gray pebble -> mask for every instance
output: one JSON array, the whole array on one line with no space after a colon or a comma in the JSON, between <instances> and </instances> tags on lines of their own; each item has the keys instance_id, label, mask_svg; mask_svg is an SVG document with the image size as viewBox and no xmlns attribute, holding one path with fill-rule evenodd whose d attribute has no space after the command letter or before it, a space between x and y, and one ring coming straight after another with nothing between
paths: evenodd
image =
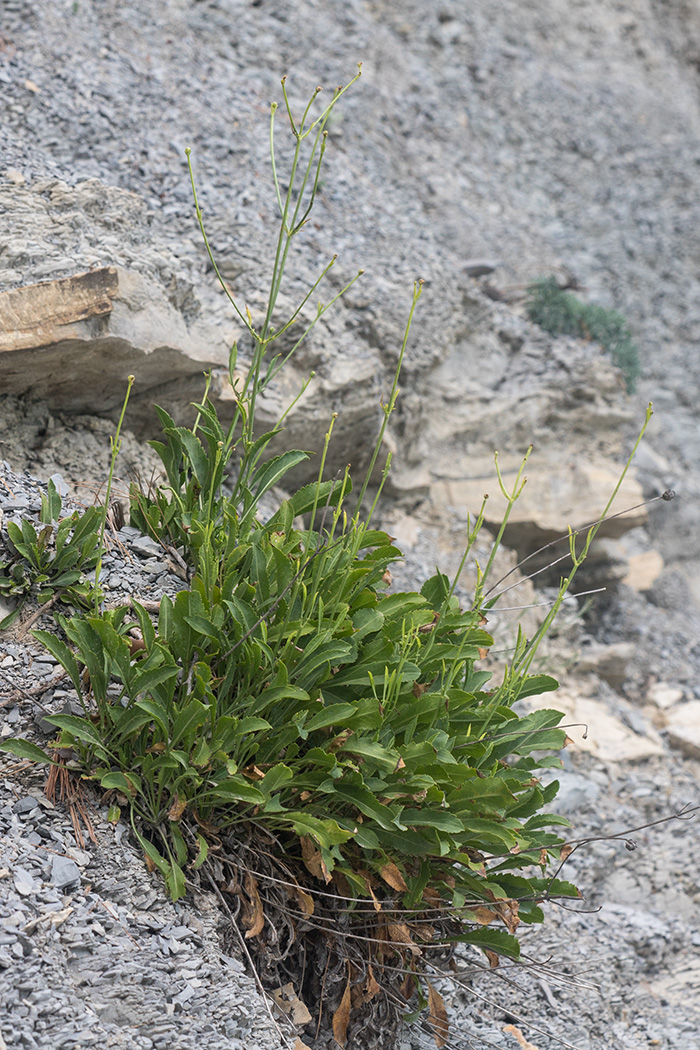
<instances>
[{"instance_id":1,"label":"gray pebble","mask_svg":"<svg viewBox=\"0 0 700 1050\"><path fill-rule=\"evenodd\" d=\"M12 808L13 812L20 815L31 813L38 807L38 800L32 796L25 796L17 801Z\"/></svg>"},{"instance_id":2,"label":"gray pebble","mask_svg":"<svg viewBox=\"0 0 700 1050\"><path fill-rule=\"evenodd\" d=\"M74 860L66 857L54 855L51 862L51 882L59 889L65 889L75 883L79 883L81 874L78 866Z\"/></svg>"}]
</instances>

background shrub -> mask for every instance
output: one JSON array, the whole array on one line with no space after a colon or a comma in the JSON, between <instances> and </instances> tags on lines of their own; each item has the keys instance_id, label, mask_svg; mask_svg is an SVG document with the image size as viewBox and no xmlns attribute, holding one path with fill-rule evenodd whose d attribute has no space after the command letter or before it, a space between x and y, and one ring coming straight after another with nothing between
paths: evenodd
<instances>
[{"instance_id":1,"label":"background shrub","mask_svg":"<svg viewBox=\"0 0 700 1050\"><path fill-rule=\"evenodd\" d=\"M630 330L623 316L614 310L583 302L569 291L561 289L553 276L533 282L527 289L526 307L528 318L553 335L565 334L587 339L599 343L623 374L628 392L632 392L641 373L637 349Z\"/></svg>"}]
</instances>

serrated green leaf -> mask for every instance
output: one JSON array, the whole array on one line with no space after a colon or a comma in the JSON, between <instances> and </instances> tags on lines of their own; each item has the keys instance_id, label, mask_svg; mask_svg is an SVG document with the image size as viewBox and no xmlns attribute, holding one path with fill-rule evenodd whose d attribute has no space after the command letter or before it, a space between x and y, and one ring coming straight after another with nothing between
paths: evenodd
<instances>
[{"instance_id":1,"label":"serrated green leaf","mask_svg":"<svg viewBox=\"0 0 700 1050\"><path fill-rule=\"evenodd\" d=\"M233 775L204 793L209 797L232 801L239 801L251 804L258 805L265 802L265 797L259 789L241 776Z\"/></svg>"},{"instance_id":2,"label":"serrated green leaf","mask_svg":"<svg viewBox=\"0 0 700 1050\"><path fill-rule=\"evenodd\" d=\"M20 758L34 762L38 762L48 764L52 764L50 757L40 748L34 744L26 740L19 738L0 740L0 751L6 751Z\"/></svg>"},{"instance_id":3,"label":"serrated green leaf","mask_svg":"<svg viewBox=\"0 0 700 1050\"><path fill-rule=\"evenodd\" d=\"M472 930L456 936L446 938L454 942L470 944L480 948L485 951L489 950L516 959L520 957L520 946L516 937L502 930L488 926Z\"/></svg>"},{"instance_id":4,"label":"serrated green leaf","mask_svg":"<svg viewBox=\"0 0 700 1050\"><path fill-rule=\"evenodd\" d=\"M53 633L36 629L31 632L55 658L69 675L71 681L79 696L83 695L82 690L78 665L72 652L66 644Z\"/></svg>"},{"instance_id":5,"label":"serrated green leaf","mask_svg":"<svg viewBox=\"0 0 700 1050\"><path fill-rule=\"evenodd\" d=\"M59 715L45 715L44 720L68 732L74 737L86 743L95 745L104 750L102 738L98 730L93 724L83 717L66 714Z\"/></svg>"}]
</instances>

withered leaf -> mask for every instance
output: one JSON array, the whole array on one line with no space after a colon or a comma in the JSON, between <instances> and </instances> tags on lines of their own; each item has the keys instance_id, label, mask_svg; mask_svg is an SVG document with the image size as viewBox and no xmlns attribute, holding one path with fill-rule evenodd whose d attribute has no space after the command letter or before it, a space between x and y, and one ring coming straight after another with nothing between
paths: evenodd
<instances>
[{"instance_id":1,"label":"withered leaf","mask_svg":"<svg viewBox=\"0 0 700 1050\"><path fill-rule=\"evenodd\" d=\"M310 836L301 836L300 840L302 851L302 859L305 866L311 874L327 883L331 882L331 876L324 862L319 850Z\"/></svg>"},{"instance_id":2,"label":"withered leaf","mask_svg":"<svg viewBox=\"0 0 700 1050\"><path fill-rule=\"evenodd\" d=\"M377 994L381 991L381 987L374 976L371 964L368 967L368 973L364 991L364 1002L368 1002Z\"/></svg>"},{"instance_id":3,"label":"withered leaf","mask_svg":"<svg viewBox=\"0 0 700 1050\"><path fill-rule=\"evenodd\" d=\"M172 821L177 821L180 819L186 808L187 804L187 800L181 800L177 794L176 794L174 799L168 812L168 819Z\"/></svg>"},{"instance_id":4,"label":"withered leaf","mask_svg":"<svg viewBox=\"0 0 700 1050\"><path fill-rule=\"evenodd\" d=\"M294 1046L293 1050L310 1050L312 1049L297 1036Z\"/></svg>"},{"instance_id":5,"label":"withered leaf","mask_svg":"<svg viewBox=\"0 0 700 1050\"><path fill-rule=\"evenodd\" d=\"M334 752L342 748L351 736L354 735L354 731L350 729L346 729L336 737L327 745L327 748L330 752Z\"/></svg>"},{"instance_id":6,"label":"withered leaf","mask_svg":"<svg viewBox=\"0 0 700 1050\"><path fill-rule=\"evenodd\" d=\"M498 903L497 910L501 918L509 933L514 935L520 922L519 915L519 903L515 900L506 900Z\"/></svg>"},{"instance_id":7,"label":"withered leaf","mask_svg":"<svg viewBox=\"0 0 700 1050\"><path fill-rule=\"evenodd\" d=\"M478 923L485 926L498 918L496 912L484 906L479 906L469 910L469 915Z\"/></svg>"},{"instance_id":8,"label":"withered leaf","mask_svg":"<svg viewBox=\"0 0 700 1050\"><path fill-rule=\"evenodd\" d=\"M390 861L385 866L381 868L379 873L382 879L390 886L397 891L404 892L409 889L400 870L395 863Z\"/></svg>"},{"instance_id":9,"label":"withered leaf","mask_svg":"<svg viewBox=\"0 0 700 1050\"><path fill-rule=\"evenodd\" d=\"M295 887L293 891L297 899L297 901L301 910L305 915L310 916L314 914L314 902L311 894L303 890L299 887Z\"/></svg>"},{"instance_id":10,"label":"withered leaf","mask_svg":"<svg viewBox=\"0 0 700 1050\"><path fill-rule=\"evenodd\" d=\"M500 963L500 958L498 954L490 949L484 949L489 962L490 968L494 969L498 967Z\"/></svg>"},{"instance_id":11,"label":"withered leaf","mask_svg":"<svg viewBox=\"0 0 700 1050\"><path fill-rule=\"evenodd\" d=\"M312 1017L304 1002L297 996L294 985L290 982L270 992L271 997L282 1013L289 1017L295 1025L303 1026L311 1021Z\"/></svg>"},{"instance_id":12,"label":"withered leaf","mask_svg":"<svg viewBox=\"0 0 700 1050\"><path fill-rule=\"evenodd\" d=\"M333 1015L332 1026L335 1039L341 1047L344 1047L347 1039L347 1029L350 1017L351 1003L350 978L348 978L345 990L339 1006Z\"/></svg>"},{"instance_id":13,"label":"withered leaf","mask_svg":"<svg viewBox=\"0 0 700 1050\"><path fill-rule=\"evenodd\" d=\"M258 936L262 931L264 927L264 916L262 904L257 888L257 883L251 874L247 874L244 881L245 889L251 903L251 909L245 909L243 916L243 922L247 929L244 938L249 939Z\"/></svg>"},{"instance_id":14,"label":"withered leaf","mask_svg":"<svg viewBox=\"0 0 700 1050\"><path fill-rule=\"evenodd\" d=\"M567 860L570 855L573 852L574 846L566 842L561 848L559 854L560 859L563 861Z\"/></svg>"},{"instance_id":15,"label":"withered leaf","mask_svg":"<svg viewBox=\"0 0 700 1050\"><path fill-rule=\"evenodd\" d=\"M407 973L400 987L400 991L405 1000L409 1001L414 987L415 981L413 974Z\"/></svg>"},{"instance_id":16,"label":"withered leaf","mask_svg":"<svg viewBox=\"0 0 700 1050\"><path fill-rule=\"evenodd\" d=\"M526 1039L520 1028L510 1024L503 1027L503 1031L512 1034L519 1044L522 1050L537 1050L537 1047Z\"/></svg>"},{"instance_id":17,"label":"withered leaf","mask_svg":"<svg viewBox=\"0 0 700 1050\"><path fill-rule=\"evenodd\" d=\"M436 1046L440 1048L445 1045L449 1034L449 1025L447 1019L447 1014L443 999L429 981L428 983L428 1000L429 1010L428 1023L433 1027Z\"/></svg>"},{"instance_id":18,"label":"withered leaf","mask_svg":"<svg viewBox=\"0 0 700 1050\"><path fill-rule=\"evenodd\" d=\"M421 950L413 941L408 927L402 923L389 923L387 926L388 939L396 945L406 945L410 950L413 955L422 955Z\"/></svg>"},{"instance_id":19,"label":"withered leaf","mask_svg":"<svg viewBox=\"0 0 700 1050\"><path fill-rule=\"evenodd\" d=\"M420 698L423 694L429 687L429 683L422 684L415 682L412 687L412 693L416 698Z\"/></svg>"},{"instance_id":20,"label":"withered leaf","mask_svg":"<svg viewBox=\"0 0 700 1050\"><path fill-rule=\"evenodd\" d=\"M482 660L487 658L489 654L489 649L481 647L478 647L478 658Z\"/></svg>"}]
</instances>

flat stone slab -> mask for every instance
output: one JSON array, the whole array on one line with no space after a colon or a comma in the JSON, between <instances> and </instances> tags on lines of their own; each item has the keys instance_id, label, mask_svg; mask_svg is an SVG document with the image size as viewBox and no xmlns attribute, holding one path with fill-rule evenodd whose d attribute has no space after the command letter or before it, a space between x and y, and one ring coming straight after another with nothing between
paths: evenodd
<instances>
[{"instance_id":1,"label":"flat stone slab","mask_svg":"<svg viewBox=\"0 0 700 1050\"><path fill-rule=\"evenodd\" d=\"M104 267L63 279L42 282L10 290L0 294L0 353L42 347L64 340L70 333L65 331L79 322L111 312L113 308L112 301L118 293L118 275L115 267Z\"/></svg>"}]
</instances>

